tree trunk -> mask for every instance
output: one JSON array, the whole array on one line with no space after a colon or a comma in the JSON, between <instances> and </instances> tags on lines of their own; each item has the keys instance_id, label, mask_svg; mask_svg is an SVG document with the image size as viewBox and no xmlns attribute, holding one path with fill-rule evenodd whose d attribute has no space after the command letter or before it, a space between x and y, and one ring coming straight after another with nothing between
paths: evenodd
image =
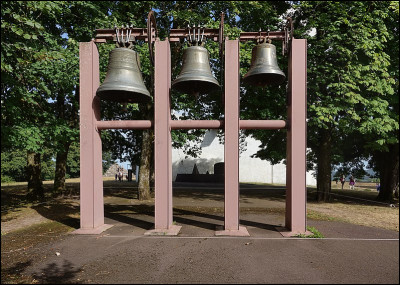
<instances>
[{"instance_id":1,"label":"tree trunk","mask_svg":"<svg viewBox=\"0 0 400 285\"><path fill-rule=\"evenodd\" d=\"M151 166L152 150L153 141L152 130L145 130L143 132L142 147L140 164L139 173L139 182L138 186L139 196L139 200L147 200L151 199L150 190Z\"/></svg>"},{"instance_id":2,"label":"tree trunk","mask_svg":"<svg viewBox=\"0 0 400 285\"><path fill-rule=\"evenodd\" d=\"M40 154L28 150L27 155L27 169L28 191L28 197L32 199L43 199L44 197L44 191L42 182L41 177L41 167Z\"/></svg>"},{"instance_id":3,"label":"tree trunk","mask_svg":"<svg viewBox=\"0 0 400 285\"><path fill-rule=\"evenodd\" d=\"M54 186L53 193L56 195L60 194L66 190L65 187L65 177L66 173L67 159L69 148L69 144L65 144L65 148L57 153L56 158L56 166L55 173Z\"/></svg>"},{"instance_id":4,"label":"tree trunk","mask_svg":"<svg viewBox=\"0 0 400 285\"><path fill-rule=\"evenodd\" d=\"M151 194L150 190L151 184L151 172L153 157L153 150L154 130L143 130L142 147L139 172L139 179L138 188L139 200L147 200L151 199ZM154 109L153 109L151 104L147 104L139 106L145 114L145 118L148 120L152 120L153 116Z\"/></svg>"},{"instance_id":5,"label":"tree trunk","mask_svg":"<svg viewBox=\"0 0 400 285\"><path fill-rule=\"evenodd\" d=\"M320 143L318 148L317 159L317 201L321 202L325 202L329 201L330 197L331 185L331 148L332 138L331 133L329 129L320 129L319 134L319 139Z\"/></svg>"},{"instance_id":6,"label":"tree trunk","mask_svg":"<svg viewBox=\"0 0 400 285\"><path fill-rule=\"evenodd\" d=\"M389 152L380 153L381 159L380 158L381 163L379 164L380 180L380 191L377 198L378 201L391 202L393 199L393 195L396 190L398 186L399 176L399 144L395 144L397 145L393 145L389 148Z\"/></svg>"}]
</instances>

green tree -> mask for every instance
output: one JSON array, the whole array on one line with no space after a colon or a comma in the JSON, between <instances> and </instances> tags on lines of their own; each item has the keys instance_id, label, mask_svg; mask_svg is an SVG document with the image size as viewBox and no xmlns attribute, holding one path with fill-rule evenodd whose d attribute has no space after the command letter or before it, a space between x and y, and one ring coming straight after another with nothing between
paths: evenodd
<instances>
[{"instance_id":1,"label":"green tree","mask_svg":"<svg viewBox=\"0 0 400 285\"><path fill-rule=\"evenodd\" d=\"M80 176L80 152L79 143L75 142L73 142L70 147L68 152L67 161L66 174L66 178L79 178Z\"/></svg>"},{"instance_id":2,"label":"green tree","mask_svg":"<svg viewBox=\"0 0 400 285\"><path fill-rule=\"evenodd\" d=\"M94 28L107 11L107 3L102 2L95 6L90 2L63 2L5 1L2 5L2 69L2 129L2 152L16 147L27 150L28 172L28 187L34 197L43 197L41 157L49 149L56 152L55 191L60 191L65 188L65 182L66 160L70 144L78 139L78 111L79 93L78 76L79 70L78 41L91 39Z\"/></svg>"},{"instance_id":3,"label":"green tree","mask_svg":"<svg viewBox=\"0 0 400 285\"><path fill-rule=\"evenodd\" d=\"M103 170L103 174L107 173L106 172L110 167L112 165L116 162L115 161L112 157L112 153L110 152L103 152L102 159Z\"/></svg>"},{"instance_id":4,"label":"green tree","mask_svg":"<svg viewBox=\"0 0 400 285\"><path fill-rule=\"evenodd\" d=\"M25 171L26 165L26 151L14 150L9 151L1 153L1 182L25 181L26 179Z\"/></svg>"},{"instance_id":5,"label":"green tree","mask_svg":"<svg viewBox=\"0 0 400 285\"><path fill-rule=\"evenodd\" d=\"M36 2L4 1L2 7L1 29L2 40L1 51L2 55L1 60L2 85L1 92L2 128L1 126L2 152L15 148L27 150L28 189L33 197L40 198L44 196L41 178L41 156L44 152L48 141L49 131L47 123L49 119L48 99L50 98L50 92L45 82L46 76L44 66L61 57L56 48L52 47L53 42L49 31L51 27L45 27L43 23L56 22L58 3Z\"/></svg>"},{"instance_id":6,"label":"green tree","mask_svg":"<svg viewBox=\"0 0 400 285\"><path fill-rule=\"evenodd\" d=\"M378 200L385 201L391 201L393 197L393 193L397 191L398 196L399 178L399 86L399 2L395 1L385 1L379 4L382 8L382 17L384 20L384 27L378 25L377 29L387 29L387 38L383 48L388 57L389 64L387 73L394 82L393 87L394 91L392 94L388 93L376 99L372 106L363 114L365 119L361 127L361 133L366 136L368 141L365 145L367 155L371 155L371 165L380 176L381 189L378 196Z\"/></svg>"},{"instance_id":7,"label":"green tree","mask_svg":"<svg viewBox=\"0 0 400 285\"><path fill-rule=\"evenodd\" d=\"M308 112L309 116L308 129L309 140L308 145L312 150L317 166L317 180L318 200L327 201L330 192L333 157L333 153L340 153L340 145L332 142L346 141L345 137L357 133L366 134L372 131L379 135L381 139L399 128L394 116L391 117L387 110L389 98L393 97L395 81L388 71L390 65L389 56L385 51L385 47L389 34L385 21L389 13L388 6L389 2L356 1L342 2L305 1L300 3L295 15L298 25L298 34L307 39L309 45L308 54ZM315 36L308 33L315 28ZM354 154L353 159L358 156Z\"/></svg>"}]
</instances>

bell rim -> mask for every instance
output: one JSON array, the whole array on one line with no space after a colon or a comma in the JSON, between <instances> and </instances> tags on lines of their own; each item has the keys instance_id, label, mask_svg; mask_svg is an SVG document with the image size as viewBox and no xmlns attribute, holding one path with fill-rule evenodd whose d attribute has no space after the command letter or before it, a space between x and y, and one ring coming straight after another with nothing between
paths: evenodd
<instances>
[{"instance_id":1,"label":"bell rim","mask_svg":"<svg viewBox=\"0 0 400 285\"><path fill-rule=\"evenodd\" d=\"M103 100L110 101L126 103L138 103L147 102L151 101L152 97L147 89L135 89L131 87L127 86L119 86L117 89L115 86L112 88L108 88L106 87L101 89L99 88L96 92L96 96Z\"/></svg>"},{"instance_id":2,"label":"bell rim","mask_svg":"<svg viewBox=\"0 0 400 285\"><path fill-rule=\"evenodd\" d=\"M209 82L214 84L218 86L219 87L221 87L219 83L215 78L211 78L207 76L201 76L196 75L190 76L191 75L182 76L180 74L179 78L177 78L172 82L172 86L183 81L183 82L192 81L196 81ZM186 73L182 74L184 75Z\"/></svg>"},{"instance_id":3,"label":"bell rim","mask_svg":"<svg viewBox=\"0 0 400 285\"><path fill-rule=\"evenodd\" d=\"M219 90L221 87L218 82L218 81L214 80L216 81L207 80L199 81L198 78L195 80L189 80L179 80L179 78L171 84L171 88L180 92L189 94L198 92L201 94L205 94ZM195 87L197 83L206 84L206 87L201 88Z\"/></svg>"},{"instance_id":4,"label":"bell rim","mask_svg":"<svg viewBox=\"0 0 400 285\"><path fill-rule=\"evenodd\" d=\"M255 66L251 67L249 71L243 76L243 82L247 84L254 84L258 86L275 85L279 85L283 83L286 79L286 76L284 72L278 67L274 65L258 65L260 66ZM271 82L273 83L268 83L263 85L261 84L257 84L253 83L256 76L272 76L276 78ZM268 81L267 79L267 83L272 81ZM266 69L268 70L266 73Z\"/></svg>"},{"instance_id":5,"label":"bell rim","mask_svg":"<svg viewBox=\"0 0 400 285\"><path fill-rule=\"evenodd\" d=\"M283 77L286 78L286 76L284 72L280 70L271 70L271 72L256 72L257 70L255 69L253 69L247 73L243 76L243 80L244 79L250 76L259 75L278 75Z\"/></svg>"},{"instance_id":6,"label":"bell rim","mask_svg":"<svg viewBox=\"0 0 400 285\"><path fill-rule=\"evenodd\" d=\"M257 74L251 74L247 76L243 77L243 82L248 85L263 86L274 86L283 84L285 82L286 78L285 74L273 73L259 73ZM270 80L265 80L259 81L261 80L256 80L255 78L264 76L268 75ZM258 83L256 82L266 82L264 83ZM273 76L272 78L270 77Z\"/></svg>"}]
</instances>

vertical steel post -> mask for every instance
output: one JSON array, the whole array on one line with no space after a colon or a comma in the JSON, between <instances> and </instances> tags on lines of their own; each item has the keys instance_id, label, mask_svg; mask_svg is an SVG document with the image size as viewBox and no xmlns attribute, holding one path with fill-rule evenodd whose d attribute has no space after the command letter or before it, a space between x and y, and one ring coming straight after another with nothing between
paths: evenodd
<instances>
[{"instance_id":1,"label":"vertical steel post","mask_svg":"<svg viewBox=\"0 0 400 285\"><path fill-rule=\"evenodd\" d=\"M155 157L155 230L167 230L171 228L172 224L172 181L171 162L170 105L171 69L170 48L169 41L162 41L156 40L155 45L155 84L154 101L155 107L154 111Z\"/></svg>"},{"instance_id":2,"label":"vertical steel post","mask_svg":"<svg viewBox=\"0 0 400 285\"><path fill-rule=\"evenodd\" d=\"M307 91L306 74L307 70L306 57L307 51L306 40L302 39L292 39L289 62L288 117L289 125L287 137L287 170L286 181L287 186L286 191L286 209L285 226L293 233L302 233L306 232L306 194L306 133L306 101Z\"/></svg>"},{"instance_id":3,"label":"vertical steel post","mask_svg":"<svg viewBox=\"0 0 400 285\"><path fill-rule=\"evenodd\" d=\"M225 181L225 231L239 231L239 83L239 40L226 40L225 43L225 124L225 149L224 153Z\"/></svg>"},{"instance_id":4,"label":"vertical steel post","mask_svg":"<svg viewBox=\"0 0 400 285\"><path fill-rule=\"evenodd\" d=\"M99 86L99 56L96 44L92 41L90 42L80 43L80 226L81 228L74 233L83 234L95 234L101 232L112 226L104 224L103 184L102 175L102 147L100 133L96 128L96 121L100 119L100 102L96 96L96 91Z\"/></svg>"}]
</instances>

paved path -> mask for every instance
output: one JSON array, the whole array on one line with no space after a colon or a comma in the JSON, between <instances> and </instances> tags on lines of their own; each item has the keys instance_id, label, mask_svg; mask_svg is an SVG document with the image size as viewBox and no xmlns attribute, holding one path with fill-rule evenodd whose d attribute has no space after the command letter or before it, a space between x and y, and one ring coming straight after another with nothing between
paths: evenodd
<instances>
[{"instance_id":1,"label":"paved path","mask_svg":"<svg viewBox=\"0 0 400 285\"><path fill-rule=\"evenodd\" d=\"M181 233L177 237L155 236L143 236L144 232L152 227L154 218L150 215L115 215L111 218L107 218L105 222L115 225L101 235L70 235L63 240L41 249L46 257L27 268L26 272L35 274L40 282L107 283L318 283L358 283L377 283L399 284L399 233L391 231L336 222L318 221L309 221L309 226L314 226L325 235L325 239L284 238L275 228L284 222L284 215L247 214L241 215L241 224L247 227L251 237L214 237L215 226L223 224L222 214L201 214L182 211L174 215L177 224L182 226Z\"/></svg>"}]
</instances>

